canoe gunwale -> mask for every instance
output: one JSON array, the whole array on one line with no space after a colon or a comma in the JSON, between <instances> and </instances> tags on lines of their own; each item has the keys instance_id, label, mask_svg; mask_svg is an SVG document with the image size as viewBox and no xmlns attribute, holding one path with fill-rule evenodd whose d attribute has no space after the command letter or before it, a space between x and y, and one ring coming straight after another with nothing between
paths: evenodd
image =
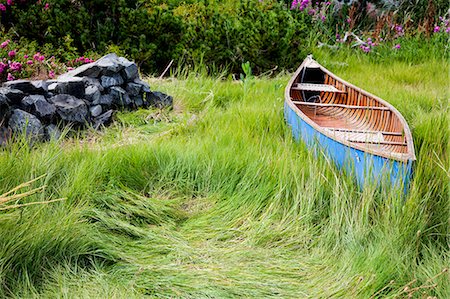
<instances>
[{"instance_id":1,"label":"canoe gunwale","mask_svg":"<svg viewBox=\"0 0 450 299\"><path fill-rule=\"evenodd\" d=\"M301 119L311 126L320 133L336 141L352 148L378 156L403 162L416 161L412 136L411 132L407 123L402 114L392 105L386 101L344 80L328 70L311 58L309 55L298 68L289 81L285 89L285 101ZM406 140L407 153L397 153L378 150L366 147L367 146L352 143L342 138L337 138L337 136L330 131L313 121L296 106L290 95L290 92L293 86L294 82L298 77L301 71L313 62L315 68L318 68L331 77L339 81L343 84L358 91L363 95L372 98L391 110L398 118L402 125Z\"/></svg>"}]
</instances>

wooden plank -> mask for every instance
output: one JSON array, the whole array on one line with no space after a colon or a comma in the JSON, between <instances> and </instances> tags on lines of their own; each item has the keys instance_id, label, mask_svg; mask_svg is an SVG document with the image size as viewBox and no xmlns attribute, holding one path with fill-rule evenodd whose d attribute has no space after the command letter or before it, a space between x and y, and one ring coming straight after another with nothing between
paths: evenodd
<instances>
[{"instance_id":1,"label":"wooden plank","mask_svg":"<svg viewBox=\"0 0 450 299\"><path fill-rule=\"evenodd\" d=\"M385 141L366 141L356 140L348 139L346 140L350 142L361 143L373 144L388 145L392 145L405 146L408 144L403 142Z\"/></svg>"},{"instance_id":2,"label":"wooden plank","mask_svg":"<svg viewBox=\"0 0 450 299\"><path fill-rule=\"evenodd\" d=\"M358 106L339 104L329 104L317 103L313 103L298 101L292 101L294 104L307 106L322 107L335 107L351 109L357 109L376 110L390 110L390 108L386 107L378 107L362 106Z\"/></svg>"},{"instance_id":3,"label":"wooden plank","mask_svg":"<svg viewBox=\"0 0 450 299\"><path fill-rule=\"evenodd\" d=\"M339 93L343 93L345 92L340 90L335 87L335 86L327 84L321 84L303 83L298 83L293 85L292 89L294 90L311 91L330 92Z\"/></svg>"},{"instance_id":4,"label":"wooden plank","mask_svg":"<svg viewBox=\"0 0 450 299\"><path fill-rule=\"evenodd\" d=\"M351 129L341 128L325 127L326 129L334 131L350 132L359 133L377 133L379 132L385 135L401 136L404 135L400 132L395 132L379 131L367 130L363 130Z\"/></svg>"}]
</instances>

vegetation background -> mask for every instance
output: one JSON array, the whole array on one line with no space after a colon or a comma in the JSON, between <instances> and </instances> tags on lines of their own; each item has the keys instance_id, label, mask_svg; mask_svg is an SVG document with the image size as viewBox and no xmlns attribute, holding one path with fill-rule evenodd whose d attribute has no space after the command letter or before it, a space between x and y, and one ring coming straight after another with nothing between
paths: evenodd
<instances>
[{"instance_id":1,"label":"vegetation background","mask_svg":"<svg viewBox=\"0 0 450 299\"><path fill-rule=\"evenodd\" d=\"M387 2L373 3L375 12L358 2L347 5L290 1L19 1L0 4L3 41L0 52L3 58L2 80L8 80L7 74L17 77L38 77L65 71L111 50L139 61L142 73L160 74L172 59L174 63L166 79L147 78L153 89L164 91L176 98L174 110L143 110L117 113L115 124L101 131L66 131L64 138L30 146L24 136L0 149L0 240L0 296L20 298L89 297L119 298L148 297L219 298L247 297L336 298L449 298L449 187L450 170L448 24L448 3L444 1L406 1L389 6ZM341 77L391 102L405 117L412 130L417 156L414 178L408 196L368 185L361 191L350 176L340 173L325 157L313 155L303 144L295 143L283 119L283 91L291 71L309 53ZM21 207L17 206L64 198L59 202ZM20 71L11 70L12 62L22 63ZM358 38L345 39L345 32L353 32Z\"/></svg>"}]
</instances>

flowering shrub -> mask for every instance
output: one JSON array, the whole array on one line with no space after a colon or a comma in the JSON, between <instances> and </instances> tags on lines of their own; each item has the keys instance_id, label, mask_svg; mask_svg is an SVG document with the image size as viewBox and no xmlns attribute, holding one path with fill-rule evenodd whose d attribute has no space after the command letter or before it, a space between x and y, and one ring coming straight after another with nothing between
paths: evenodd
<instances>
[{"instance_id":1,"label":"flowering shrub","mask_svg":"<svg viewBox=\"0 0 450 299\"><path fill-rule=\"evenodd\" d=\"M34 52L26 47L9 39L6 39L0 43L0 81L30 78L35 79L42 79L55 78L56 75L67 71L72 67L76 67L82 64L95 61L93 59L85 57L80 57L72 60L65 63L57 59L53 56L47 57L39 52Z\"/></svg>"}]
</instances>

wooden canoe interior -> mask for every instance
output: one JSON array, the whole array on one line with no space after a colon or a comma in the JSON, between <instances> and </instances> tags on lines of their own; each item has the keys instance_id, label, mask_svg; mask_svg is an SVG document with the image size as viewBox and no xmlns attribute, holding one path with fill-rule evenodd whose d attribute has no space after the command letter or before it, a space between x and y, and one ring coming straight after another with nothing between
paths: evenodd
<instances>
[{"instance_id":1,"label":"wooden canoe interior","mask_svg":"<svg viewBox=\"0 0 450 299\"><path fill-rule=\"evenodd\" d=\"M376 99L365 94L358 89L347 85L318 68L303 68L290 88L290 97L295 106L316 124L329 132L336 140L343 140L382 153L393 153L403 154L409 152L403 124L397 116L395 112L381 103Z\"/></svg>"}]
</instances>

